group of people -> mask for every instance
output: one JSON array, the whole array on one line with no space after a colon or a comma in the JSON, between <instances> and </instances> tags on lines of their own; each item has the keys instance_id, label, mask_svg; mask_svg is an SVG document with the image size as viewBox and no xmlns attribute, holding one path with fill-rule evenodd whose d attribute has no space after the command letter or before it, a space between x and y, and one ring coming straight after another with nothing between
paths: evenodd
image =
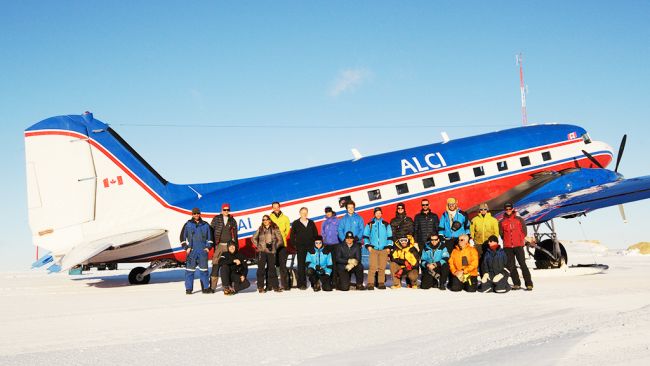
<instances>
[{"instance_id":1,"label":"group of people","mask_svg":"<svg viewBox=\"0 0 650 366\"><path fill-rule=\"evenodd\" d=\"M444 212L440 217L431 210L428 199L421 200L421 211L412 218L407 215L404 203L397 203L394 218L387 222L380 207L375 208L373 217L367 224L356 211L355 203L350 200L342 204L347 211L340 219L331 207L326 207L320 234L314 221L308 218L308 209L304 207L299 210L300 217L293 222L283 213L279 202L273 202L271 213L263 216L262 223L250 239L257 250L257 292L290 290L292 286L287 265L289 242L295 248L297 261L296 280L298 289L307 290L307 279L314 291L348 291L352 285L358 290L387 289L385 269L389 266L391 277L391 288L415 288L474 292L478 291L502 293L522 288L515 261L520 265L526 290L533 290L532 278L525 262L524 248L527 229L524 220L517 215L511 203L505 203L503 220L499 221L491 215L487 203L480 204L478 214L470 220L466 212L460 209L456 199L449 198ZM220 276L224 295L232 295L250 286L246 259L238 250L237 223L230 213L230 205L222 204L222 212L214 217L210 224L202 220L199 208L192 209L192 217L184 226L181 233L181 243L187 251L185 286L187 294L192 294L195 270L199 270L203 293L215 293ZM208 253L214 247L211 273L208 279ZM366 286L364 284L364 257L368 257Z\"/></svg>"}]
</instances>

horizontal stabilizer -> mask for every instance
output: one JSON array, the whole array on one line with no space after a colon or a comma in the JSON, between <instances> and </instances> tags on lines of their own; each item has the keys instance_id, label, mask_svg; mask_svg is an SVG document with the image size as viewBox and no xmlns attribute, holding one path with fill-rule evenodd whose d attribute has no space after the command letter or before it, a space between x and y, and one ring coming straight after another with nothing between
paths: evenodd
<instances>
[{"instance_id":1,"label":"horizontal stabilizer","mask_svg":"<svg viewBox=\"0 0 650 366\"><path fill-rule=\"evenodd\" d=\"M33 263L32 263L31 267L32 269L39 268L47 264L52 262L54 259L52 256L52 255L47 254L39 259Z\"/></svg>"},{"instance_id":2,"label":"horizontal stabilizer","mask_svg":"<svg viewBox=\"0 0 650 366\"><path fill-rule=\"evenodd\" d=\"M165 234L167 230L161 229L150 229L148 230L141 230L118 234L90 242L77 245L62 258L61 265L61 269L66 270L83 263L107 249L111 248L116 248L128 245L134 245L142 242Z\"/></svg>"},{"instance_id":3,"label":"horizontal stabilizer","mask_svg":"<svg viewBox=\"0 0 650 366\"><path fill-rule=\"evenodd\" d=\"M56 264L54 264L47 269L48 273L57 273L61 271L61 266Z\"/></svg>"}]
</instances>

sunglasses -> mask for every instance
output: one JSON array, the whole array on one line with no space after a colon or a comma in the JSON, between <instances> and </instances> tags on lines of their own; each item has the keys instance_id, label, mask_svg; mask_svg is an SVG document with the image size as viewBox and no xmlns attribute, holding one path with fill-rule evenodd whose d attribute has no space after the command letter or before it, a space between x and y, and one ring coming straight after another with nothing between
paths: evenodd
<instances>
[{"instance_id":1,"label":"sunglasses","mask_svg":"<svg viewBox=\"0 0 650 366\"><path fill-rule=\"evenodd\" d=\"M323 244L323 242L321 241L315 241L315 244L320 245L318 244Z\"/></svg>"},{"instance_id":2,"label":"sunglasses","mask_svg":"<svg viewBox=\"0 0 650 366\"><path fill-rule=\"evenodd\" d=\"M404 208L402 207L398 207L397 210L404 210Z\"/></svg>"},{"instance_id":3,"label":"sunglasses","mask_svg":"<svg viewBox=\"0 0 650 366\"><path fill-rule=\"evenodd\" d=\"M231 210L229 209L222 209L222 211L230 212L229 211Z\"/></svg>"},{"instance_id":4,"label":"sunglasses","mask_svg":"<svg viewBox=\"0 0 650 366\"><path fill-rule=\"evenodd\" d=\"M438 238L434 238L430 240L434 241L440 241L440 239Z\"/></svg>"},{"instance_id":5,"label":"sunglasses","mask_svg":"<svg viewBox=\"0 0 650 366\"><path fill-rule=\"evenodd\" d=\"M265 221L271 221L268 219L263 219L262 221L264 222Z\"/></svg>"},{"instance_id":6,"label":"sunglasses","mask_svg":"<svg viewBox=\"0 0 650 366\"><path fill-rule=\"evenodd\" d=\"M428 204L422 204L422 207L427 207L430 205Z\"/></svg>"},{"instance_id":7,"label":"sunglasses","mask_svg":"<svg viewBox=\"0 0 650 366\"><path fill-rule=\"evenodd\" d=\"M481 208L480 211L487 211L487 209Z\"/></svg>"},{"instance_id":8,"label":"sunglasses","mask_svg":"<svg viewBox=\"0 0 650 366\"><path fill-rule=\"evenodd\" d=\"M459 239L459 241L467 241L467 239Z\"/></svg>"}]
</instances>

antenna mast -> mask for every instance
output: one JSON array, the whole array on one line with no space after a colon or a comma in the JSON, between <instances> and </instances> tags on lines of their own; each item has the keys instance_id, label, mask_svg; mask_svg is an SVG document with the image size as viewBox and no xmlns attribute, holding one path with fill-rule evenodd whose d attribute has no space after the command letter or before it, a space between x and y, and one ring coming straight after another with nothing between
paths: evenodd
<instances>
[{"instance_id":1,"label":"antenna mast","mask_svg":"<svg viewBox=\"0 0 650 366\"><path fill-rule=\"evenodd\" d=\"M524 126L527 125L526 97L526 87L524 83L523 68L523 55L524 54L520 53L516 55L516 63L519 67L520 83L521 101L522 119L522 123Z\"/></svg>"}]
</instances>

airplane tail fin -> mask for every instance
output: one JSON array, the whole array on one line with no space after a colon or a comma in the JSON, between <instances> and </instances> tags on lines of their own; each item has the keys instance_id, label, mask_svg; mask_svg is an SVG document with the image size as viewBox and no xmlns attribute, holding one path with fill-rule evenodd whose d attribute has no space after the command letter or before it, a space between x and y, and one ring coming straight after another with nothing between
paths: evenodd
<instances>
[{"instance_id":1,"label":"airplane tail fin","mask_svg":"<svg viewBox=\"0 0 650 366\"><path fill-rule=\"evenodd\" d=\"M78 116L63 116L48 118L28 128L25 132L25 147L29 221L35 245L50 250L58 262L67 253L86 253L82 255L75 254L74 266L97 254L98 247L104 249L121 243L97 243L117 230L124 232L151 228L143 226L142 218L153 215L164 201L168 182L164 179L114 131L106 124L93 118L91 112ZM91 244L95 250L79 250Z\"/></svg>"}]
</instances>

